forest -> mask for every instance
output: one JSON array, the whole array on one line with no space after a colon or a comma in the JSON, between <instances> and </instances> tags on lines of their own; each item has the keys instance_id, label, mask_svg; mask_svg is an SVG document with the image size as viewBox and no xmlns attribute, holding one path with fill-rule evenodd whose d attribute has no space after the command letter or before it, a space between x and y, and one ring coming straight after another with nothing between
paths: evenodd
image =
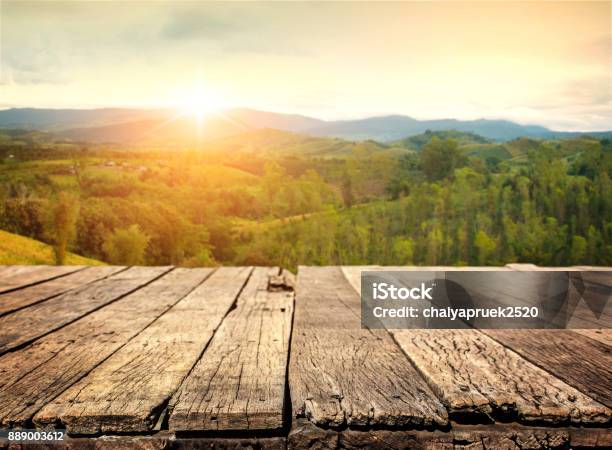
<instances>
[{"instance_id":1,"label":"forest","mask_svg":"<svg viewBox=\"0 0 612 450\"><path fill-rule=\"evenodd\" d=\"M201 266L254 264L284 266L294 270L299 265L372 264L391 265L501 265L512 262L527 262L545 266L612 265L612 142L606 138L585 136L551 140L521 138L505 142L492 141L474 134L450 130L425 133L394 142L348 141L336 138L316 138L268 129L263 129L185 149L149 148L56 140L42 132L0 130L0 229L52 245L55 263L64 264L69 253L112 264Z\"/></svg>"}]
</instances>

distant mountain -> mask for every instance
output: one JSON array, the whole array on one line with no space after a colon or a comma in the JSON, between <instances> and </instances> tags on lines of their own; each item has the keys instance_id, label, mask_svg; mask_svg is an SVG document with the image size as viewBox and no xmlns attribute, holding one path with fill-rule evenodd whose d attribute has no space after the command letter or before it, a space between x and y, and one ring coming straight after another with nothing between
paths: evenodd
<instances>
[{"instance_id":1,"label":"distant mountain","mask_svg":"<svg viewBox=\"0 0 612 450\"><path fill-rule=\"evenodd\" d=\"M356 120L326 121L300 115L276 113L243 108L230 109L208 116L203 123L196 123L193 117L177 117L177 112L169 109L129 109L117 108L95 109L14 109L0 110L0 128L20 128L50 131L71 139L98 142L163 142L179 144L187 142L199 142L231 136L258 129L269 128L321 137L336 137L351 140L375 140L383 142L392 142L429 131L434 132L448 130L476 134L491 140L506 141L520 137L539 138L558 138L578 136L585 133L573 132L557 132L538 125L521 125L510 121L485 119L466 121L452 119L434 120L420 120L400 115L374 117ZM597 137L612 137L612 132L588 133Z\"/></svg>"},{"instance_id":2,"label":"distant mountain","mask_svg":"<svg viewBox=\"0 0 612 450\"><path fill-rule=\"evenodd\" d=\"M287 114L268 112L244 108L236 108L224 111L223 115L242 124L251 128L270 128L287 131L296 132L300 132L319 127L327 123L322 120L300 115L292 114Z\"/></svg>"},{"instance_id":3,"label":"distant mountain","mask_svg":"<svg viewBox=\"0 0 612 450\"><path fill-rule=\"evenodd\" d=\"M152 110L117 108L87 109L49 109L27 108L13 108L0 111L0 128L26 128L50 131L86 127L95 127L154 118L161 119L168 114L163 110Z\"/></svg>"},{"instance_id":4,"label":"distant mountain","mask_svg":"<svg viewBox=\"0 0 612 450\"><path fill-rule=\"evenodd\" d=\"M462 121L453 119L435 120L418 120L406 116L394 115L390 116L376 117L358 120L329 122L317 127L307 130L310 134L340 137L348 139L374 139L384 141L392 141L429 131L455 130L477 134L486 138L496 140L507 140L522 136L545 138L551 137L553 132L544 127L538 126L526 126L503 120L484 120Z\"/></svg>"}]
</instances>

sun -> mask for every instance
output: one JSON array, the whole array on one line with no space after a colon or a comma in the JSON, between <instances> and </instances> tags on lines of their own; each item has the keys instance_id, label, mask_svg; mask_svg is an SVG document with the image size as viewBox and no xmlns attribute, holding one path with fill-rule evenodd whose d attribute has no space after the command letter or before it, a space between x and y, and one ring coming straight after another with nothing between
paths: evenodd
<instances>
[{"instance_id":1,"label":"sun","mask_svg":"<svg viewBox=\"0 0 612 450\"><path fill-rule=\"evenodd\" d=\"M193 118L200 122L204 120L207 117L219 111L222 107L222 103L217 95L212 92L204 90L200 86L179 96L177 108L182 116L188 116Z\"/></svg>"}]
</instances>

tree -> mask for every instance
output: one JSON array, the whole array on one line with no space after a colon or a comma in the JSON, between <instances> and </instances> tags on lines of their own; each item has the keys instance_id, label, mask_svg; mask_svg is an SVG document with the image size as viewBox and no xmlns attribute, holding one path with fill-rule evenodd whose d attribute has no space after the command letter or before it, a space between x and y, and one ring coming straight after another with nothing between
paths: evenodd
<instances>
[{"instance_id":1,"label":"tree","mask_svg":"<svg viewBox=\"0 0 612 450\"><path fill-rule=\"evenodd\" d=\"M571 242L570 259L572 264L578 264L582 263L587 252L587 242L585 238L579 235L574 235Z\"/></svg>"},{"instance_id":2,"label":"tree","mask_svg":"<svg viewBox=\"0 0 612 450\"><path fill-rule=\"evenodd\" d=\"M351 208L354 203L354 197L352 187L352 180L350 174L346 170L343 176L341 188L343 202L346 208Z\"/></svg>"},{"instance_id":3,"label":"tree","mask_svg":"<svg viewBox=\"0 0 612 450\"><path fill-rule=\"evenodd\" d=\"M143 232L137 224L133 224L127 228L120 228L116 230L108 235L103 247L108 261L113 264L130 265L136 265L143 264L145 259L145 252L150 238Z\"/></svg>"},{"instance_id":4,"label":"tree","mask_svg":"<svg viewBox=\"0 0 612 450\"><path fill-rule=\"evenodd\" d=\"M426 245L426 259L425 261L427 265L437 265L440 260L440 256L443 243L443 237L442 232L438 224L434 224L431 228L426 235L425 239Z\"/></svg>"},{"instance_id":5,"label":"tree","mask_svg":"<svg viewBox=\"0 0 612 450\"><path fill-rule=\"evenodd\" d=\"M434 137L425 145L420 155L420 160L423 172L430 181L437 181L449 177L453 173L455 169L466 164L466 158L461 152L456 141L451 139L443 140Z\"/></svg>"},{"instance_id":6,"label":"tree","mask_svg":"<svg viewBox=\"0 0 612 450\"><path fill-rule=\"evenodd\" d=\"M283 183L287 177L284 168L277 163L273 161L265 164L264 168L263 183L263 187L270 211L274 214L276 213L275 208L275 201L278 193L281 189Z\"/></svg>"},{"instance_id":7,"label":"tree","mask_svg":"<svg viewBox=\"0 0 612 450\"><path fill-rule=\"evenodd\" d=\"M396 237L393 241L393 253L395 264L402 265L413 265L414 242L411 238L401 237Z\"/></svg>"},{"instance_id":8,"label":"tree","mask_svg":"<svg viewBox=\"0 0 612 450\"><path fill-rule=\"evenodd\" d=\"M479 265L484 265L489 261L487 261L491 254L495 251L496 247L496 242L490 237L483 230L479 230L475 237L474 244L477 249L478 257L478 261Z\"/></svg>"},{"instance_id":9,"label":"tree","mask_svg":"<svg viewBox=\"0 0 612 450\"><path fill-rule=\"evenodd\" d=\"M74 239L76 235L76 224L79 212L79 199L75 196L61 191L51 211L51 238L53 245L55 260L57 265L63 265L65 261L68 246Z\"/></svg>"}]
</instances>

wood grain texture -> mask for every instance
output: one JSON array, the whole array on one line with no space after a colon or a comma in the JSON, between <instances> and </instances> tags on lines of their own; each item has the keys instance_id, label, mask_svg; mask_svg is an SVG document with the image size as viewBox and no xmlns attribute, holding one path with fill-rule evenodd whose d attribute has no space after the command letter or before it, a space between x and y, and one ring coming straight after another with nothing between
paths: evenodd
<instances>
[{"instance_id":1,"label":"wood grain texture","mask_svg":"<svg viewBox=\"0 0 612 450\"><path fill-rule=\"evenodd\" d=\"M17 273L22 272L29 270L37 270L36 267L43 267L43 266L37 266L15 265L0 265L0 280L2 280L9 276L13 275ZM49 266L44 266L45 267Z\"/></svg>"},{"instance_id":2,"label":"wood grain texture","mask_svg":"<svg viewBox=\"0 0 612 450\"><path fill-rule=\"evenodd\" d=\"M580 334L607 345L612 347L612 329L574 329L573 332Z\"/></svg>"},{"instance_id":3,"label":"wood grain texture","mask_svg":"<svg viewBox=\"0 0 612 450\"><path fill-rule=\"evenodd\" d=\"M86 375L175 304L203 281L208 273L204 270L186 269L176 269L136 291L45 337L24 348L7 354L0 358L0 425L6 426L27 424L40 409ZM146 272L140 271L142 278L146 273L150 280L168 271L167 267ZM141 278L141 284L147 279Z\"/></svg>"},{"instance_id":4,"label":"wood grain texture","mask_svg":"<svg viewBox=\"0 0 612 450\"><path fill-rule=\"evenodd\" d=\"M224 435L202 435L194 437L177 436L172 432L162 431L147 435L132 435L128 434L120 435L84 436L75 436L66 438L59 444L19 444L14 442L9 445L8 440L4 446L2 438L0 438L0 450L133 450L287 450L285 436L260 436L252 434L246 436Z\"/></svg>"},{"instance_id":5,"label":"wood grain texture","mask_svg":"<svg viewBox=\"0 0 612 450\"><path fill-rule=\"evenodd\" d=\"M0 449L20 450L24 449L101 450L179 450L223 449L244 450L252 449L259 450L371 449L380 450L404 450L408 449L435 450L479 450L498 449L509 450L587 448L610 448L612 444L612 433L607 429L567 427L531 427L512 424L480 425L455 425L448 431L404 430L344 430L340 431L318 428L303 419L293 425L288 435L269 436L253 434L246 436L238 436L225 434L192 436L178 436L171 432L163 431L148 435L108 435L96 437L78 437L66 438L61 445L23 444L9 443L0 437Z\"/></svg>"},{"instance_id":6,"label":"wood grain texture","mask_svg":"<svg viewBox=\"0 0 612 450\"><path fill-rule=\"evenodd\" d=\"M302 418L294 422L287 438L287 448L296 450L327 449L361 449L396 450L415 449L446 450L468 449L473 450L502 449L507 450L583 448L609 448L612 443L612 433L607 429L568 427L540 427L511 424L477 425L453 424L449 430L442 431L412 430L359 430L347 429L339 431L319 428Z\"/></svg>"},{"instance_id":7,"label":"wood grain texture","mask_svg":"<svg viewBox=\"0 0 612 450\"><path fill-rule=\"evenodd\" d=\"M612 407L612 347L568 330L484 330L486 334L531 362L547 371L608 407Z\"/></svg>"},{"instance_id":8,"label":"wood grain texture","mask_svg":"<svg viewBox=\"0 0 612 450\"><path fill-rule=\"evenodd\" d=\"M2 294L0 294L0 316L7 314L11 312L48 299L68 291L107 277L126 269L124 267L114 266L96 266L77 271L64 276L25 288Z\"/></svg>"},{"instance_id":9,"label":"wood grain texture","mask_svg":"<svg viewBox=\"0 0 612 450\"><path fill-rule=\"evenodd\" d=\"M590 424L609 423L612 411L514 353L477 330L424 330L391 330L397 342L440 398L453 416L459 416L483 414L506 420L510 418L526 422L536 422ZM361 267L344 267L343 272L356 291L361 289ZM602 375L606 360L598 364L598 375ZM561 353L574 353L566 347ZM530 334L537 330L527 330L522 335Z\"/></svg>"},{"instance_id":10,"label":"wood grain texture","mask_svg":"<svg viewBox=\"0 0 612 450\"><path fill-rule=\"evenodd\" d=\"M0 293L7 292L66 275L84 268L84 266L10 266L9 269L0 274Z\"/></svg>"},{"instance_id":11,"label":"wood grain texture","mask_svg":"<svg viewBox=\"0 0 612 450\"><path fill-rule=\"evenodd\" d=\"M91 434L102 432L131 432L151 430L158 419L160 410L164 404L175 392L187 374L195 364L217 328L235 301L251 272L251 267L236 268L222 267L151 325L89 374L41 410L33 419L36 424L41 425L61 423L70 433Z\"/></svg>"},{"instance_id":12,"label":"wood grain texture","mask_svg":"<svg viewBox=\"0 0 612 450\"><path fill-rule=\"evenodd\" d=\"M0 283L7 281L7 279L14 276L18 274L23 274L39 272L42 270L45 270L51 267L57 267L50 265L0 265Z\"/></svg>"},{"instance_id":13,"label":"wood grain texture","mask_svg":"<svg viewBox=\"0 0 612 450\"><path fill-rule=\"evenodd\" d=\"M447 424L447 412L426 383L412 366L387 331L362 329L360 322L360 299L338 267L299 267L289 378L294 417L304 417L318 425L328 427L356 426L393 427L425 427Z\"/></svg>"},{"instance_id":14,"label":"wood grain texture","mask_svg":"<svg viewBox=\"0 0 612 450\"><path fill-rule=\"evenodd\" d=\"M278 286L276 276L280 271L275 268L255 268L235 307L225 318L205 352L188 376L170 403L169 430L246 430L279 429L283 426L286 372L293 305L293 292L290 287ZM271 286L271 277L275 277Z\"/></svg>"},{"instance_id":15,"label":"wood grain texture","mask_svg":"<svg viewBox=\"0 0 612 450\"><path fill-rule=\"evenodd\" d=\"M0 318L0 354L32 341L73 321L115 300L132 292L168 271L170 268L144 267L133 267L113 276L65 293L47 301L13 313Z\"/></svg>"},{"instance_id":16,"label":"wood grain texture","mask_svg":"<svg viewBox=\"0 0 612 450\"><path fill-rule=\"evenodd\" d=\"M516 420L527 423L578 424L604 424L610 422L612 411L555 377L504 347L477 330L394 330L393 334L400 346L427 380L431 386L454 416L463 418L480 413L488 415L498 420Z\"/></svg>"}]
</instances>

